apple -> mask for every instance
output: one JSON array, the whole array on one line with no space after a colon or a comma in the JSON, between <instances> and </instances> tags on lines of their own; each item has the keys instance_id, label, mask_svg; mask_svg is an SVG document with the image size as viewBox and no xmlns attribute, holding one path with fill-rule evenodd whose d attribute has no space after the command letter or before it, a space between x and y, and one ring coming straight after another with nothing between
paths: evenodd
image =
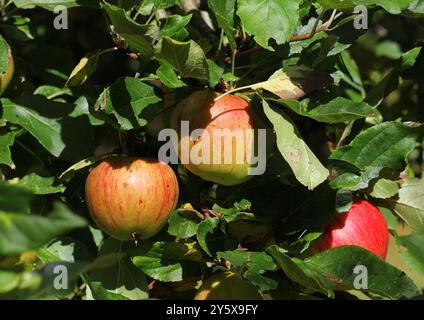
<instances>
[{"instance_id":1,"label":"apple","mask_svg":"<svg viewBox=\"0 0 424 320\"><path fill-rule=\"evenodd\" d=\"M312 251L317 252L322 251L336 247L346 245L355 245L367 249L384 260L386 258L389 242L389 235L388 226L384 216L376 207L366 200L360 199L355 199L351 208L347 213L338 213L333 220L325 229L324 233L312 245Z\"/></svg>"},{"instance_id":2,"label":"apple","mask_svg":"<svg viewBox=\"0 0 424 320\"><path fill-rule=\"evenodd\" d=\"M261 296L258 292L255 286L242 279L236 274L232 272L218 272L209 278L204 282L195 296L194 300L262 300Z\"/></svg>"},{"instance_id":3,"label":"apple","mask_svg":"<svg viewBox=\"0 0 424 320\"><path fill-rule=\"evenodd\" d=\"M12 79L14 72L14 61L10 47L4 39L0 35L0 40L1 42L2 40L5 45L7 51L8 59L8 65L6 71L5 71L1 74L0 75L0 97L5 92L9 85Z\"/></svg>"},{"instance_id":4,"label":"apple","mask_svg":"<svg viewBox=\"0 0 424 320\"><path fill-rule=\"evenodd\" d=\"M87 205L92 218L101 229L111 236L120 240L143 239L150 238L160 231L177 205L179 193L178 181L171 167L154 159L135 157L113 157L99 163L88 175L85 187Z\"/></svg>"},{"instance_id":5,"label":"apple","mask_svg":"<svg viewBox=\"0 0 424 320\"><path fill-rule=\"evenodd\" d=\"M246 182L253 176L251 169L258 166L259 162L255 163L254 159L258 156L266 165L266 154L258 154L258 143L265 143L259 139L259 129L266 129L265 125L251 109L249 102L237 96L229 94L219 98L220 94L206 90L202 90L194 93L177 105L171 116L171 126L178 134L178 146L174 146L178 151L179 160L189 171L205 180L228 186L236 185ZM271 135L270 130L266 130L265 139L266 149L268 149ZM200 129L204 132L197 136L193 136L194 132ZM184 126L189 123L189 129L184 133Z\"/></svg>"}]
</instances>

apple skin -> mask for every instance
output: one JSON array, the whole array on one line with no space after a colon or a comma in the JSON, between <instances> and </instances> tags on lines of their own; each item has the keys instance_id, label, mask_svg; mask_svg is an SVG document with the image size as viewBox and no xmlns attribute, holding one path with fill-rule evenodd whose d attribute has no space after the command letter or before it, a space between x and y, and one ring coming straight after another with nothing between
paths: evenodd
<instances>
[{"instance_id":1,"label":"apple skin","mask_svg":"<svg viewBox=\"0 0 424 320\"><path fill-rule=\"evenodd\" d=\"M6 91L13 77L14 71L14 61L12 53L10 47L4 39L0 36L0 41L4 41L6 43L8 52L9 61L8 66L5 72L0 75L0 97Z\"/></svg>"},{"instance_id":2,"label":"apple skin","mask_svg":"<svg viewBox=\"0 0 424 320\"><path fill-rule=\"evenodd\" d=\"M247 173L251 165L247 162L254 154L255 151L253 147L257 144L257 130L254 135L251 131L244 131L244 138L246 142L244 147L245 153L243 163L236 163L237 146L234 139L232 143L232 148L227 149L227 155L233 161L230 163L224 163L225 156L224 151L224 138L219 139L213 139L213 129L243 130L254 129L266 129L264 123L254 114L249 105L249 102L239 97L229 94L216 101L213 100L221 95L218 93L206 90L202 90L194 93L184 100L180 102L174 110L171 116L171 127L179 133L178 153L181 161L182 143L182 139L189 139L189 151L198 144L200 144L205 140L201 137L194 141L190 138L181 136L181 121L189 121L190 127L190 133L196 129L204 129L211 138L210 158L214 160L214 155L221 146L221 163L217 164L195 164L191 161L183 164L189 171L205 180L227 186L231 186L240 184L249 180L253 177ZM270 131L267 129L267 148L270 140Z\"/></svg>"},{"instance_id":3,"label":"apple skin","mask_svg":"<svg viewBox=\"0 0 424 320\"><path fill-rule=\"evenodd\" d=\"M193 300L263 300L261 296L258 292L255 286L237 276L234 272L219 272L207 279L202 285Z\"/></svg>"},{"instance_id":4,"label":"apple skin","mask_svg":"<svg viewBox=\"0 0 424 320\"><path fill-rule=\"evenodd\" d=\"M355 199L351 209L346 213L341 213L336 215L331 224L326 227L323 235L312 244L313 252L318 252L344 245L354 245L359 246L372 252L376 255L385 260L387 253L389 242L389 234L387 222L382 214L376 207L366 200L359 199Z\"/></svg>"},{"instance_id":5,"label":"apple skin","mask_svg":"<svg viewBox=\"0 0 424 320\"><path fill-rule=\"evenodd\" d=\"M178 181L171 167L154 159L131 157L114 157L101 162L91 171L87 178L85 188L87 205L92 218L101 229L114 238L121 240L132 240L135 234L137 239L144 239L152 237L159 232L166 223L170 215L175 209L178 201L179 191Z\"/></svg>"}]
</instances>

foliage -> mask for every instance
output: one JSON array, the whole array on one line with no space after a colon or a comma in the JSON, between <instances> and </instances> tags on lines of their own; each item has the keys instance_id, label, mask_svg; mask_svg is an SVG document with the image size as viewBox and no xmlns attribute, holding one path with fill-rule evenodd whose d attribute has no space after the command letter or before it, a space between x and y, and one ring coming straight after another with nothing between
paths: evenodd
<instances>
[{"instance_id":1,"label":"foliage","mask_svg":"<svg viewBox=\"0 0 424 320\"><path fill-rule=\"evenodd\" d=\"M84 299L116 300L156 298L165 299L192 299L203 280L217 270L230 270L256 286L265 299L315 299L357 297L359 290L370 299L396 299L417 297L424 288L424 168L423 159L424 51L424 12L420 1L398 0L259 0L131 0L12 0L2 2L0 31L12 49L15 62L15 73L11 84L0 100L0 297L18 299ZM214 185L193 175L180 165L172 166L178 174L181 192L178 207L161 233L148 240L121 243L98 230L88 213L84 192L84 183L90 167L103 158L123 154L157 158L161 144L152 132L152 126L181 100L200 88L237 94L249 100L256 114L266 120L276 137L264 174L234 188ZM386 218L403 262L394 266L360 247L346 246L311 255L307 255L310 244L337 213L348 209L353 195L366 198L378 206ZM70 284L67 290L54 288L54 269L57 265L67 266ZM356 289L354 269L359 264L367 267L370 280L366 289ZM0 69L4 72L9 62L5 45L0 43ZM354 28L365 19L368 25L365 29ZM357 4L367 8L366 14L356 11ZM402 224L407 227L407 234L400 232Z\"/></svg>"}]
</instances>

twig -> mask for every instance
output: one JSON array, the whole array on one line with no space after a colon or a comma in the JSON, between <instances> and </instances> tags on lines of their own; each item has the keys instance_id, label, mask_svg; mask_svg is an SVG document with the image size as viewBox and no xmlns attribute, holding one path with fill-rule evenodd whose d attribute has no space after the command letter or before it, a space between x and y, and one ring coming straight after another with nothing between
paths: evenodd
<instances>
[{"instance_id":1,"label":"twig","mask_svg":"<svg viewBox=\"0 0 424 320\"><path fill-rule=\"evenodd\" d=\"M343 145L350 134L351 132L355 121L354 120L349 122L344 130L340 139L336 147L337 148L341 147Z\"/></svg>"},{"instance_id":2,"label":"twig","mask_svg":"<svg viewBox=\"0 0 424 320\"><path fill-rule=\"evenodd\" d=\"M234 75L235 71L235 64L237 51L235 48L232 53L232 57L231 68L232 75ZM230 88L233 89L234 87L233 88L234 81L231 81L230 84Z\"/></svg>"}]
</instances>

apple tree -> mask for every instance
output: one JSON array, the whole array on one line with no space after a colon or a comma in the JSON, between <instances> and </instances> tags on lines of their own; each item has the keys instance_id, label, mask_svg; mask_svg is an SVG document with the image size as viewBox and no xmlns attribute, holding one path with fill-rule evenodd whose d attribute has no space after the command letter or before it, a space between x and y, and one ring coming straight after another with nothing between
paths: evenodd
<instances>
[{"instance_id":1,"label":"apple tree","mask_svg":"<svg viewBox=\"0 0 424 320\"><path fill-rule=\"evenodd\" d=\"M0 13L0 299L138 300L147 299L264 299L411 299L420 297L424 288L424 51L424 1L416 0L59 0L1 0Z\"/></svg>"}]
</instances>

